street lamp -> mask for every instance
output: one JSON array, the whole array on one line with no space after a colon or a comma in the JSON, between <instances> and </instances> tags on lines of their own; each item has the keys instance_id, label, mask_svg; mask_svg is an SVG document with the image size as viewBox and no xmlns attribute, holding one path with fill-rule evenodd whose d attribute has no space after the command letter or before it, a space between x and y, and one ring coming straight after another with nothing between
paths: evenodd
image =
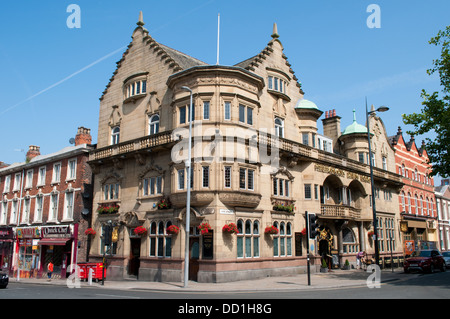
<instances>
[{"instance_id":1,"label":"street lamp","mask_svg":"<svg viewBox=\"0 0 450 319\"><path fill-rule=\"evenodd\" d=\"M193 94L191 89L185 86L181 86L182 89L188 91L190 94L190 105L188 114L189 122L189 129L188 152L188 158L185 162L187 178L187 189L186 210L186 214L185 245L184 280L184 288L188 288L189 263L189 254L190 220L190 212L191 180L191 159L192 137L192 133L193 109L192 111L193 103Z\"/></svg>"},{"instance_id":2,"label":"street lamp","mask_svg":"<svg viewBox=\"0 0 450 319\"><path fill-rule=\"evenodd\" d=\"M373 114L377 112L385 112L389 110L389 108L385 106L382 106L375 110L369 112L367 106L367 96L366 99L366 116L367 130L368 142L369 154L370 176L371 183L372 201L373 223L374 233L374 237L375 257L375 261L376 265L379 265L379 251L378 242L377 221L376 212L375 199L373 169L372 156L371 147L370 130L369 119L369 115Z\"/></svg>"}]
</instances>

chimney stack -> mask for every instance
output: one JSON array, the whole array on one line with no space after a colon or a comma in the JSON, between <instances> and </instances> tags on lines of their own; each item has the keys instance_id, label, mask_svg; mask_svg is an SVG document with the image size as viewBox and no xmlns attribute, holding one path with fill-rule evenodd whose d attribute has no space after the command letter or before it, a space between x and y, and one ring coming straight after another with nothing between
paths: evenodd
<instances>
[{"instance_id":1,"label":"chimney stack","mask_svg":"<svg viewBox=\"0 0 450 319\"><path fill-rule=\"evenodd\" d=\"M75 146L77 146L83 144L91 144L92 142L92 138L90 133L90 129L85 128L83 127L79 127L77 133L77 134L75 137Z\"/></svg>"},{"instance_id":2,"label":"chimney stack","mask_svg":"<svg viewBox=\"0 0 450 319\"><path fill-rule=\"evenodd\" d=\"M29 161L35 157L40 155L40 148L39 146L31 145L30 144L28 152L26 154L26 160Z\"/></svg>"},{"instance_id":3,"label":"chimney stack","mask_svg":"<svg viewBox=\"0 0 450 319\"><path fill-rule=\"evenodd\" d=\"M323 135L332 139L333 141L333 149L334 151L338 150L339 145L338 144L338 138L339 138L341 134L340 121L341 117L336 115L336 111L337 110L333 109L328 111L328 116L327 116L322 120L323 124Z\"/></svg>"}]
</instances>

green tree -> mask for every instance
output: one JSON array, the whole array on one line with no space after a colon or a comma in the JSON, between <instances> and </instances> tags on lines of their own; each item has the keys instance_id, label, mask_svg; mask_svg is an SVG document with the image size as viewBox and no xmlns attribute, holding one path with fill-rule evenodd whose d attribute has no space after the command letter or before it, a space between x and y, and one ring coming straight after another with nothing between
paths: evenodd
<instances>
[{"instance_id":1,"label":"green tree","mask_svg":"<svg viewBox=\"0 0 450 319\"><path fill-rule=\"evenodd\" d=\"M406 132L409 134L420 135L434 131L435 139L425 138L425 148L428 154L430 163L433 167L432 176L439 175L443 177L450 177L450 171L450 106L450 55L449 51L450 47L450 25L444 30L439 31L436 37L431 38L429 44L437 46L441 46L441 57L433 61L433 68L426 71L430 76L437 71L439 74L443 97L441 99L438 92L429 94L423 89L421 95L424 100L422 103L423 107L422 112L418 114L414 113L409 115L403 114L403 122L408 125L413 125L414 130Z\"/></svg>"}]
</instances>

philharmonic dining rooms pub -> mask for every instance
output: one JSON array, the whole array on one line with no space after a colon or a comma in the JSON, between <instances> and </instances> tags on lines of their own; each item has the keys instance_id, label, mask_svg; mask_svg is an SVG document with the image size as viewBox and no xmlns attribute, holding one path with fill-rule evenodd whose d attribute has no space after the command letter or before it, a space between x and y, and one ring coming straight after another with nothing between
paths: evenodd
<instances>
[{"instance_id":1,"label":"philharmonic dining rooms pub","mask_svg":"<svg viewBox=\"0 0 450 319\"><path fill-rule=\"evenodd\" d=\"M90 261L101 260L105 253L108 261L108 279L132 278L153 281L183 281L186 215L190 213L189 264L189 279L201 282L221 282L303 272L306 268L306 246L313 245L314 264L318 266L323 258L329 267L342 266L347 260L354 265L357 252L364 250L370 255L374 253L369 162L366 126L356 123L356 112L346 111L350 124L341 130L341 117L333 110L321 111L316 104L304 98L304 91L285 54L275 24L270 40L255 56L234 65L211 65L157 42L146 29L141 15L129 44L100 99L97 149L90 152L89 163L95 177L94 185L92 226L96 232L91 241ZM399 231L399 192L403 183L396 169L394 152L381 119L372 114L370 124L374 155L375 196L380 237L380 258L402 255L402 246ZM305 233L305 210L317 214L320 234L308 243ZM191 167L187 167L189 126L191 119L193 127ZM105 247L103 231L112 227L112 244ZM187 188L191 195L191 210L186 212ZM322 116L323 133L318 132L317 123ZM191 92L194 106L193 112L189 111ZM193 179L188 183L189 172Z\"/></svg>"}]
</instances>

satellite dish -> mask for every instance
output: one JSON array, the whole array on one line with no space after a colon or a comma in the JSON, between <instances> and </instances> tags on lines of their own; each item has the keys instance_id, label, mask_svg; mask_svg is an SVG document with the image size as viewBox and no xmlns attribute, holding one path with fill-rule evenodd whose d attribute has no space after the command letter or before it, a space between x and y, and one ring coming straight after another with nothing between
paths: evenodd
<instances>
[{"instance_id":1,"label":"satellite dish","mask_svg":"<svg viewBox=\"0 0 450 319\"><path fill-rule=\"evenodd\" d=\"M74 138L70 138L69 141L70 144L75 144L75 139Z\"/></svg>"}]
</instances>

